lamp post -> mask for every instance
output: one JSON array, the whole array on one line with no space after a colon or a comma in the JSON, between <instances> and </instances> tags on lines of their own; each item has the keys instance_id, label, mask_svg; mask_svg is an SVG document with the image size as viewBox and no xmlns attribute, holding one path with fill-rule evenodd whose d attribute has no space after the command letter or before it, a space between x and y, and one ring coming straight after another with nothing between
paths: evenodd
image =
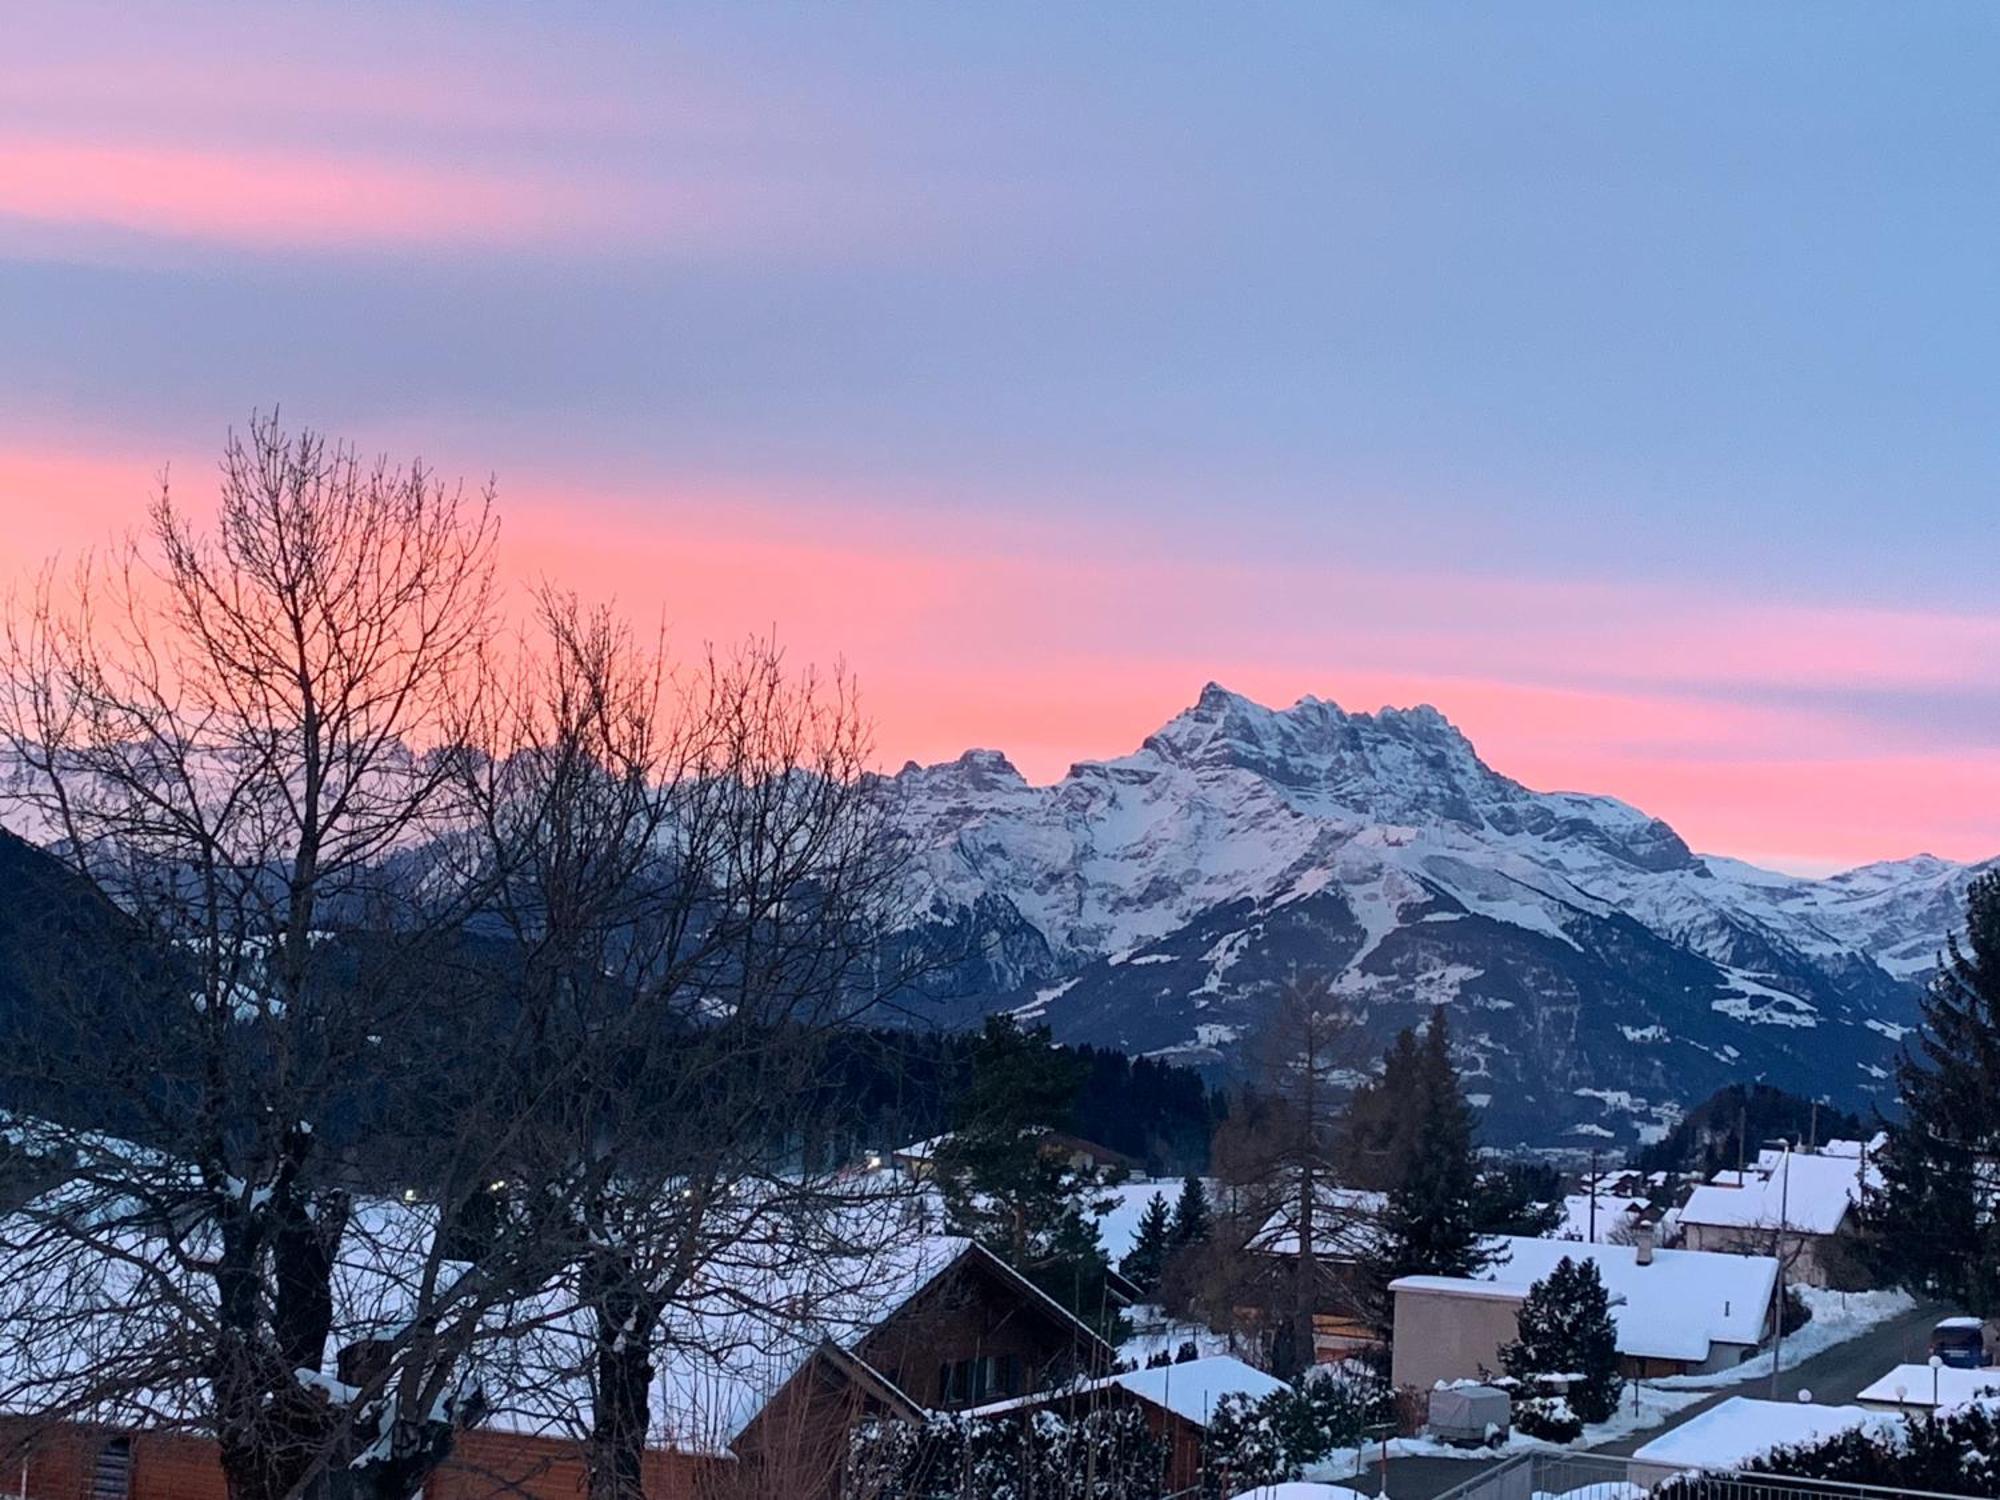
<instances>
[{"instance_id":1,"label":"lamp post","mask_svg":"<svg viewBox=\"0 0 2000 1500\"><path fill-rule=\"evenodd\" d=\"M1940 1397L1939 1392L1943 1362L1941 1357L1935 1353L1930 1356L1928 1362L1933 1374L1933 1404L1931 1410L1931 1418L1934 1424L1937 1418Z\"/></svg>"}]
</instances>

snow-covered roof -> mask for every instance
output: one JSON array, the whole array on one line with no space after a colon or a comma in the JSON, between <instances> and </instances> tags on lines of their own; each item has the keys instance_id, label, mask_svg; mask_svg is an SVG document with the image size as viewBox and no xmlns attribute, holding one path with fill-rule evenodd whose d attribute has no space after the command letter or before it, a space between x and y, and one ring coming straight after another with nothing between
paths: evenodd
<instances>
[{"instance_id":1,"label":"snow-covered roof","mask_svg":"<svg viewBox=\"0 0 2000 1500\"><path fill-rule=\"evenodd\" d=\"M1889 1425L1901 1418L1855 1406L1839 1406L1733 1397L1701 1413L1640 1447L1634 1456L1638 1462L1680 1469L1732 1469L1780 1447L1823 1440L1853 1429Z\"/></svg>"},{"instance_id":2,"label":"snow-covered roof","mask_svg":"<svg viewBox=\"0 0 2000 1500\"><path fill-rule=\"evenodd\" d=\"M1639 1264L1635 1247L1503 1236L1487 1243L1502 1257L1476 1278L1408 1277L1391 1284L1393 1290L1514 1300L1525 1297L1533 1283L1544 1280L1563 1258L1595 1261L1611 1302L1620 1353L1632 1356L1700 1362L1708 1357L1712 1342L1753 1345L1761 1341L1779 1270L1773 1257L1656 1249L1650 1264Z\"/></svg>"},{"instance_id":3,"label":"snow-covered roof","mask_svg":"<svg viewBox=\"0 0 2000 1500\"><path fill-rule=\"evenodd\" d=\"M1768 1173L1763 1164L1739 1186L1706 1185L1695 1190L1681 1210L1681 1223L1721 1227L1784 1229L1809 1234L1833 1234L1861 1195L1863 1165L1858 1157L1795 1153L1776 1153Z\"/></svg>"},{"instance_id":4,"label":"snow-covered roof","mask_svg":"<svg viewBox=\"0 0 2000 1500\"><path fill-rule=\"evenodd\" d=\"M894 1197L852 1205L850 1220L821 1226L833 1251L802 1254L797 1237L753 1214L682 1296L661 1330L651 1393L651 1445L718 1453L814 1352L829 1343L848 1350L966 1255L981 1256L1065 1320L1070 1314L968 1240L929 1232L906 1198ZM0 1411L51 1412L138 1428L194 1421L205 1407L204 1387L188 1356L186 1320L213 1316L214 1283L177 1260L156 1232L140 1229L86 1243L23 1214L0 1223ZM551 1437L579 1437L588 1427L591 1313L567 1272L533 1295L499 1306L453 1302L449 1290L419 1291L433 1262L434 1207L390 1199L357 1199L334 1271L334 1333L317 1379L331 1379L341 1346L407 1324L424 1307L477 1318L491 1332L474 1343L466 1375L488 1401L488 1426ZM446 1259L441 1289L466 1268ZM125 1378L106 1395L105 1372Z\"/></svg>"},{"instance_id":5,"label":"snow-covered roof","mask_svg":"<svg viewBox=\"0 0 2000 1500\"><path fill-rule=\"evenodd\" d=\"M778 1266L761 1273L754 1264L736 1264L717 1275L707 1289L673 1314L654 1362L657 1371L651 1390L652 1443L685 1451L719 1453L810 1358L827 1343L852 1353L867 1335L968 1254L992 1258L966 1238L915 1232L854 1255ZM496 1402L492 1425L535 1435L578 1437L590 1419L588 1383L579 1372L587 1368L588 1324L582 1311L547 1327L511 1375L505 1400Z\"/></svg>"},{"instance_id":6,"label":"snow-covered roof","mask_svg":"<svg viewBox=\"0 0 2000 1500\"><path fill-rule=\"evenodd\" d=\"M1216 1406L1226 1397L1238 1393L1256 1401L1286 1388L1284 1382L1233 1357L1220 1355L1148 1369L1135 1370L1110 1377L1111 1381L1136 1396L1205 1428Z\"/></svg>"},{"instance_id":7,"label":"snow-covered roof","mask_svg":"<svg viewBox=\"0 0 2000 1500\"><path fill-rule=\"evenodd\" d=\"M1231 1356L1215 1355L1159 1367L1129 1371L1078 1383L1058 1391L1015 1397L974 1408L968 1415L991 1417L1120 1387L1135 1396L1204 1428L1222 1399L1239 1393L1254 1401L1287 1388L1282 1381Z\"/></svg>"},{"instance_id":8,"label":"snow-covered roof","mask_svg":"<svg viewBox=\"0 0 2000 1500\"><path fill-rule=\"evenodd\" d=\"M1528 1294L1528 1284L1471 1278L1422 1275L1400 1277L1389 1284L1391 1292L1418 1292L1485 1300L1519 1302Z\"/></svg>"},{"instance_id":9,"label":"snow-covered roof","mask_svg":"<svg viewBox=\"0 0 2000 1500\"><path fill-rule=\"evenodd\" d=\"M1966 1369L1947 1366L1934 1369L1927 1364L1899 1364L1858 1393L1856 1400L1862 1404L1931 1408L1963 1405L1979 1397L2000 1394L2000 1371L1989 1369Z\"/></svg>"}]
</instances>

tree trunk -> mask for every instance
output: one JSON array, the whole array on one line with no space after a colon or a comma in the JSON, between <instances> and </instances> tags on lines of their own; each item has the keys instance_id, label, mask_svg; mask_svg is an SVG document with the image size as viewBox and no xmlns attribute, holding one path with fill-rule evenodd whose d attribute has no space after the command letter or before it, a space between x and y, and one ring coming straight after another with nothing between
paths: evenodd
<instances>
[{"instance_id":1,"label":"tree trunk","mask_svg":"<svg viewBox=\"0 0 2000 1500\"><path fill-rule=\"evenodd\" d=\"M651 1316L630 1293L616 1293L599 1302L595 1381L589 1451L589 1500L644 1500L643 1460L650 1423L649 1393L653 1377Z\"/></svg>"}]
</instances>

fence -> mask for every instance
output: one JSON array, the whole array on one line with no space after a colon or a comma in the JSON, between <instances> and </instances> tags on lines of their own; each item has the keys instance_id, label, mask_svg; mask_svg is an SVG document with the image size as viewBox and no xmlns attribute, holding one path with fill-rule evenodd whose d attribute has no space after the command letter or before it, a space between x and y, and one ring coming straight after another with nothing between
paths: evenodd
<instances>
[{"instance_id":1,"label":"fence","mask_svg":"<svg viewBox=\"0 0 2000 1500\"><path fill-rule=\"evenodd\" d=\"M1517 1456L1440 1495L1436 1500L1641 1500L1658 1489L1671 1493L1678 1500L1982 1500L1976 1497L1890 1487L1770 1475L1709 1472L1686 1476L1659 1465L1600 1455L1531 1453Z\"/></svg>"}]
</instances>

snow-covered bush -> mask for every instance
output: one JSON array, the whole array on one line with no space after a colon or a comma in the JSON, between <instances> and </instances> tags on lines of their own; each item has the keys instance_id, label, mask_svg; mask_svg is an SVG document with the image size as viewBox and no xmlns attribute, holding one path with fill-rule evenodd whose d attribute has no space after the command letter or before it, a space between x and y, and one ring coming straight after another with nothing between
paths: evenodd
<instances>
[{"instance_id":1,"label":"snow-covered bush","mask_svg":"<svg viewBox=\"0 0 2000 1500\"><path fill-rule=\"evenodd\" d=\"M851 1436L842 1493L854 1500L1012 1500L1150 1500L1162 1493L1166 1455L1137 1408L1118 1407L1095 1410L1073 1420L1051 1412L984 1419L952 1415L936 1415L922 1423L880 1421L859 1426Z\"/></svg>"},{"instance_id":2,"label":"snow-covered bush","mask_svg":"<svg viewBox=\"0 0 2000 1500\"><path fill-rule=\"evenodd\" d=\"M1559 1395L1531 1395L1516 1400L1513 1407L1513 1427L1520 1433L1550 1441L1568 1443L1581 1435L1583 1424L1567 1397Z\"/></svg>"},{"instance_id":3,"label":"snow-covered bush","mask_svg":"<svg viewBox=\"0 0 2000 1500\"><path fill-rule=\"evenodd\" d=\"M1898 1423L1854 1429L1814 1443L1781 1448L1742 1466L1742 1472L1831 1480L1858 1486L1969 1495L2000 1495L2000 1413L1975 1403L1934 1417L1908 1417ZM1655 1493L1663 1500L1715 1500L1744 1493L1742 1482L1692 1476L1672 1481Z\"/></svg>"},{"instance_id":4,"label":"snow-covered bush","mask_svg":"<svg viewBox=\"0 0 2000 1500\"><path fill-rule=\"evenodd\" d=\"M1388 1386L1366 1368L1315 1367L1307 1371L1298 1387L1275 1391L1254 1403L1240 1395L1226 1397L1211 1417L1207 1437L1207 1467L1217 1480L1243 1488L1290 1479L1340 1449L1358 1446L1371 1427L1388 1419L1393 1403Z\"/></svg>"}]
</instances>

